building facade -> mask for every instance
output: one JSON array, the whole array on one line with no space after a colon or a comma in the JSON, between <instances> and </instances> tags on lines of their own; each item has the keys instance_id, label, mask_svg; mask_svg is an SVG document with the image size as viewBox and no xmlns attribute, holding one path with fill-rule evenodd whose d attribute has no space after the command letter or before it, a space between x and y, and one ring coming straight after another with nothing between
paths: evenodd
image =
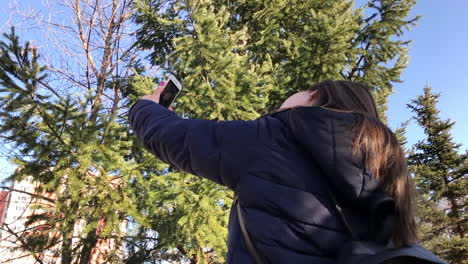
<instances>
[{"instance_id":1,"label":"building facade","mask_svg":"<svg viewBox=\"0 0 468 264\"><path fill-rule=\"evenodd\" d=\"M29 176L21 181L14 181L8 191L2 191L0 194L0 263L17 264L30 264L41 263L48 264L61 263L61 244L57 243L46 250L37 250L40 252L33 252L36 250L25 250L21 248L28 236L33 233L36 237L41 231L43 226L47 226L47 221L43 220L30 221L31 216L43 214L53 211L54 204L53 201L57 195L53 193L37 193L39 184L33 180L33 176ZM107 257L110 253L123 252L123 245L117 245L113 239L99 239L92 251L90 263L96 264L101 263L107 263ZM84 221L79 221L74 227L74 231L72 244L76 245L84 229L85 225ZM61 241L60 234L48 231L43 234L49 241ZM126 227L125 223L122 223L121 230L123 233Z\"/></svg>"}]
</instances>

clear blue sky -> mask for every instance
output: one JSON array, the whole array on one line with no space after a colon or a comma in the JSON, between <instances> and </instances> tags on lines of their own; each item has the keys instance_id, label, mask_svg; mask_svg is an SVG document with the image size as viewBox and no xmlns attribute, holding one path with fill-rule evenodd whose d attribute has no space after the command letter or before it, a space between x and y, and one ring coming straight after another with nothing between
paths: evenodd
<instances>
[{"instance_id":1,"label":"clear blue sky","mask_svg":"<svg viewBox=\"0 0 468 264\"><path fill-rule=\"evenodd\" d=\"M468 17L465 13L468 9L468 0L450 0L446 1L430 0L419 0L412 11L412 15L423 15L417 26L405 34L405 38L413 40L409 50L410 59L409 65L402 74L403 83L395 85L396 94L391 95L388 115L390 127L394 128L411 117L411 112L405 105L422 93L426 81L432 88L433 92L440 92L441 96L438 106L443 119L449 118L456 123L452 131L455 142L463 144L460 149L463 153L468 147L468 39ZM413 144L424 137L423 131L413 123L407 130L408 144Z\"/></svg>"},{"instance_id":2,"label":"clear blue sky","mask_svg":"<svg viewBox=\"0 0 468 264\"><path fill-rule=\"evenodd\" d=\"M402 77L403 83L395 85L396 94L391 95L388 115L389 119L389 124L393 129L411 117L411 112L405 105L422 93L424 85L428 82L435 92L443 93L438 106L444 119L449 118L456 123L452 132L455 142L464 144L460 149L463 153L468 147L468 34L468 17L465 13L468 9L468 0L449 0L445 1L433 0L419 0L412 12L412 16L423 15L417 26L405 34L405 39L413 40L410 49L410 64L404 71ZM409 145L413 144L424 137L422 130L413 122L408 128L407 133ZM3 0L0 4L0 23L2 30L8 30L3 24L8 16L8 1ZM0 178L4 177L11 169L7 162L0 158ZM365 0L357 0L359 4Z\"/></svg>"}]
</instances>

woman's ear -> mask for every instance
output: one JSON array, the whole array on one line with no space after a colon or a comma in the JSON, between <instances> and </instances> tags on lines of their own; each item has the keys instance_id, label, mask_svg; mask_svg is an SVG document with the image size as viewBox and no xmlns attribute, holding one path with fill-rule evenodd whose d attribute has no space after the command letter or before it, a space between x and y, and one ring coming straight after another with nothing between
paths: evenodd
<instances>
[{"instance_id":1,"label":"woman's ear","mask_svg":"<svg viewBox=\"0 0 468 264\"><path fill-rule=\"evenodd\" d=\"M314 107L317 104L319 99L318 90L312 90L314 91L310 91L310 101Z\"/></svg>"}]
</instances>

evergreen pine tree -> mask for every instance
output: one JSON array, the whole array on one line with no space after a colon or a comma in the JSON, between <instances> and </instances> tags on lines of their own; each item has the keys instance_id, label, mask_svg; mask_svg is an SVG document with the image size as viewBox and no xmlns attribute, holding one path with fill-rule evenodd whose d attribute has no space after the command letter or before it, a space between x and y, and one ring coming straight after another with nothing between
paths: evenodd
<instances>
[{"instance_id":1,"label":"evergreen pine tree","mask_svg":"<svg viewBox=\"0 0 468 264\"><path fill-rule=\"evenodd\" d=\"M183 80L184 89L178 100L176 111L183 116L216 120L252 119L277 108L283 100L293 93L307 89L315 83L325 79L348 79L365 82L374 86L382 117L386 109L387 96L393 91L392 83L399 81L399 77L407 62L406 47L409 42L402 40L403 30L414 24L417 18L408 19L408 15L415 1L373 0L363 7L355 9L352 1L343 0L323 1L250 0L246 1L182 0L171 1L159 0L141 0L134 2L137 9L135 20L139 27L137 33L140 46L150 50L149 58L152 64L159 66ZM157 231L153 245L141 238L133 241L140 246L131 248L134 259L166 257L172 259L188 258L192 263L224 263L227 215L233 196L231 192L212 183L169 168L134 145L133 157L141 166L141 176L135 179L136 195L140 195L139 209L148 213L147 221L151 229ZM145 90L145 77L141 76L131 85L130 91ZM139 226L137 222L134 231L144 237L151 233L147 226Z\"/></svg>"},{"instance_id":2,"label":"evergreen pine tree","mask_svg":"<svg viewBox=\"0 0 468 264\"><path fill-rule=\"evenodd\" d=\"M408 19L409 13L416 1L371 0L363 7L355 9L353 1L342 0L324 1L289 1L285 0L265 1L201 1L213 5L215 10L229 9L223 28L223 37L239 31L245 31L245 37L238 40L244 47L233 52L248 53L250 65L272 64L270 75L273 87L269 93L266 110L276 109L284 98L294 93L308 88L315 83L325 79L347 79L365 82L376 88L375 93L382 117L385 117L387 98L393 92L392 83L397 82L402 71L407 65L407 46L410 42L402 39L404 29L414 25L419 17ZM192 35L190 19L191 5L198 5L197 1L139 0L137 5L139 12L135 20L140 26L138 33L140 46L152 50L150 57L155 65L166 65L170 68L182 61L173 60L178 39ZM192 20L197 24L201 23L197 20ZM185 72L176 72L184 76Z\"/></svg>"},{"instance_id":3,"label":"evergreen pine tree","mask_svg":"<svg viewBox=\"0 0 468 264\"><path fill-rule=\"evenodd\" d=\"M5 230L16 239L19 248L33 255L39 263L44 263L43 257L46 252L52 252L64 263L90 263L93 252L100 241L107 241L108 245L115 245L114 250L105 256L110 263L123 255L121 248L125 235L121 227L128 216L145 223L135 204L132 190L128 190L133 174L138 173L135 162L126 159L131 153L132 138L128 133L127 120L118 107L109 107L108 101L97 102L101 96L116 95L109 87L102 86L101 95L98 89L91 89L86 92L75 93L73 89L67 92L48 78L49 70L40 63L39 52L27 42L23 46L13 28L10 34L3 34L4 39L0 41L0 133L2 142L10 145L16 150L10 154L10 161L20 167L8 180L19 181L30 175L40 185L35 193L48 195L45 200L41 198L35 206L35 212L26 222L27 226L24 232L11 231L4 222ZM105 71L99 78L106 81L108 76ZM94 83L99 87L100 81Z\"/></svg>"},{"instance_id":4,"label":"evergreen pine tree","mask_svg":"<svg viewBox=\"0 0 468 264\"><path fill-rule=\"evenodd\" d=\"M415 120L424 130L426 138L415 144L409 159L410 167L415 179L418 190L421 193L419 211L423 243L450 263L465 263L468 258L468 239L466 235L468 224L466 212L468 189L468 153L464 154L459 153L460 144L454 143L450 131L455 122L441 119L436 105L440 94L434 94L427 84L423 94L417 97L408 107L413 111Z\"/></svg>"},{"instance_id":5,"label":"evergreen pine tree","mask_svg":"<svg viewBox=\"0 0 468 264\"><path fill-rule=\"evenodd\" d=\"M231 30L225 27L232 15L226 8L217 8L209 1L190 1L186 3L180 3L179 10L190 10L184 23L187 31L185 35L180 37L174 41L173 52L166 60L171 63L166 68L183 80L183 92L177 101L176 111L185 116L204 118L214 120L253 119L259 117L268 101L268 92L272 86L271 77L266 73L270 72L271 63L257 64L249 64L249 57L245 50L246 34L245 30ZM141 153L141 159L134 157L146 165L142 171L155 173L136 179L146 183L139 185L148 187L147 190L139 192L143 203L141 209L149 212L148 218L152 229L159 233L158 246L161 250L176 249L170 257L176 259L187 258L193 263L222 263L226 254L228 214L233 195L224 188L206 180L200 180L192 175L166 168L159 160L148 157L146 153ZM135 79L130 90L136 90L145 84ZM165 21L170 24L177 23L176 19ZM146 199L149 193L153 199ZM134 252L135 256L143 253ZM140 75L139 80L145 80ZM166 257L171 254L165 252Z\"/></svg>"}]
</instances>

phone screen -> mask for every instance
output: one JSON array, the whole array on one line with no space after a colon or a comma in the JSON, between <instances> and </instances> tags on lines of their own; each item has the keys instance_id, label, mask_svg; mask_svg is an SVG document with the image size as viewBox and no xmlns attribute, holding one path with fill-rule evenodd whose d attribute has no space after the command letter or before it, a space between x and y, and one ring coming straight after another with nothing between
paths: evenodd
<instances>
[{"instance_id":1,"label":"phone screen","mask_svg":"<svg viewBox=\"0 0 468 264\"><path fill-rule=\"evenodd\" d=\"M171 80L169 80L164 89L164 90L160 96L160 104L165 107L168 108L173 102L175 98L179 92L180 91L176 86Z\"/></svg>"}]
</instances>

